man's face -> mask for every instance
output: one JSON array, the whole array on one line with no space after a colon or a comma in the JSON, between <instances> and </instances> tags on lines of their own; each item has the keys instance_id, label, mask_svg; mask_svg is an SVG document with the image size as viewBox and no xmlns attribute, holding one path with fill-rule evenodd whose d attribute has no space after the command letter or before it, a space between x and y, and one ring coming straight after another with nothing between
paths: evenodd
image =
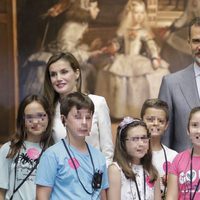
<instances>
[{"instance_id":1,"label":"man's face","mask_svg":"<svg viewBox=\"0 0 200 200\"><path fill-rule=\"evenodd\" d=\"M200 66L200 26L196 26L194 24L191 28L191 38L189 39L189 43L191 48L193 57L195 61L196 61L199 66Z\"/></svg>"}]
</instances>

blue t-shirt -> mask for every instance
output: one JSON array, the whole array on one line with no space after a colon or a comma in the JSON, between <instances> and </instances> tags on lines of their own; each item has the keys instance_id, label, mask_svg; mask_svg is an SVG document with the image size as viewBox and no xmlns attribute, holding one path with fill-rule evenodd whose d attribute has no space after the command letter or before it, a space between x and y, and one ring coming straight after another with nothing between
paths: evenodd
<instances>
[{"instance_id":1,"label":"blue t-shirt","mask_svg":"<svg viewBox=\"0 0 200 200\"><path fill-rule=\"evenodd\" d=\"M50 198L52 200L60 200L64 199L73 200L90 200L88 199L96 200L100 199L100 193L102 189L108 188L108 178L107 173L106 162L105 158L101 152L90 145L88 145L91 153L94 165L95 172L99 171L103 173L102 180L101 188L94 190L91 185L94 172L91 160L89 153L85 153L78 151L75 147L71 146L65 141L75 165L77 170L77 173L71 160L64 146L62 140L46 150L42 156L40 162L38 166L36 177L36 184L43 186L52 187L52 192ZM93 194L92 195L88 194L83 188L80 182L81 181L88 192ZM80 180L77 179L79 175Z\"/></svg>"}]
</instances>

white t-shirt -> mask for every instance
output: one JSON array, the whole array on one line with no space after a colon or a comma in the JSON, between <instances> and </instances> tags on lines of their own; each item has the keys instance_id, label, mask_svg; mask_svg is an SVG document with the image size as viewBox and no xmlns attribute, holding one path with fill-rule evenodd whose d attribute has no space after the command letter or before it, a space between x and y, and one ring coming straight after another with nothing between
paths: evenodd
<instances>
[{"instance_id":1,"label":"white t-shirt","mask_svg":"<svg viewBox=\"0 0 200 200\"><path fill-rule=\"evenodd\" d=\"M154 198L154 184L150 183L149 181L149 177L147 172L145 172L145 184L144 183L144 175L143 166L141 165L133 165L132 169L136 175L136 179L140 195L141 199L149 200L153 200ZM135 200L139 200L139 198L138 196L135 182L131 180L126 178L122 170L116 162L113 162L114 165L120 170L121 176L121 200L129 200L133 199ZM144 190L146 190L146 198L144 198L144 194L145 194ZM145 185L145 187L143 186Z\"/></svg>"},{"instance_id":2,"label":"white t-shirt","mask_svg":"<svg viewBox=\"0 0 200 200\"><path fill-rule=\"evenodd\" d=\"M10 142L5 143L0 149L0 188L6 189L7 190L5 200L8 200L12 196L14 188L14 182L15 184L15 189L20 184L34 166L36 164L37 160L39 157L42 150L39 144L40 143L34 143L26 141L25 140L24 145L26 147L21 149L19 155L17 155L12 159L10 159L6 158L10 148ZM13 200L35 200L36 198L36 188L35 181L36 169L34 169L32 173L23 184L15 193L13 197ZM15 169L17 157L18 157L17 168L15 174Z\"/></svg>"},{"instance_id":3,"label":"white t-shirt","mask_svg":"<svg viewBox=\"0 0 200 200\"><path fill-rule=\"evenodd\" d=\"M164 183L166 176L166 161L163 149L162 149L158 151L152 151L152 162L153 164L156 168L159 174L160 178L161 195L162 193L163 195L164 189L165 187L163 183ZM168 174L169 173L169 169L171 164L173 160L177 154L177 152L171 149L164 145L162 146L164 147L166 154L168 170Z\"/></svg>"}]
</instances>

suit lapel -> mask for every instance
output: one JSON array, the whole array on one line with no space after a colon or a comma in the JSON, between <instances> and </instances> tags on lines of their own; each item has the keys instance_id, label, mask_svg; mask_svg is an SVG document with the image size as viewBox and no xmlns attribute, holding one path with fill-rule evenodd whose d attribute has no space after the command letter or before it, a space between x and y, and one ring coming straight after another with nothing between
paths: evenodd
<instances>
[{"instance_id":1,"label":"suit lapel","mask_svg":"<svg viewBox=\"0 0 200 200\"><path fill-rule=\"evenodd\" d=\"M191 65L185 69L180 78L180 80L179 85L184 97L185 97L186 100L191 109L194 107L199 106L200 106L200 101L197 88L195 76L193 65Z\"/></svg>"}]
</instances>

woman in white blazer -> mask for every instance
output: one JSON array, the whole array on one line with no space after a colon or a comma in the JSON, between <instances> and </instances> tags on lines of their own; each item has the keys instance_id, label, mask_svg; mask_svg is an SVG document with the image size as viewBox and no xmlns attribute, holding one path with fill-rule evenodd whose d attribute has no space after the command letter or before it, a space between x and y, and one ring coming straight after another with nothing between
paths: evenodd
<instances>
[{"instance_id":1,"label":"woman in white blazer","mask_svg":"<svg viewBox=\"0 0 200 200\"><path fill-rule=\"evenodd\" d=\"M70 53L58 53L51 56L47 64L45 73L44 88L44 95L47 97L51 104L51 109L54 115L54 123L53 127L55 143L66 136L66 128L63 126L60 115L60 106L59 99L63 96L76 91L81 91L81 70L78 62L74 56ZM111 123L109 113L109 109L106 102L105 98L100 96L88 94L95 106L95 111L93 116L92 127L90 135L86 139L87 142L102 151L106 158L107 164L108 165L112 162L113 154L113 146L111 128Z\"/></svg>"}]
</instances>

